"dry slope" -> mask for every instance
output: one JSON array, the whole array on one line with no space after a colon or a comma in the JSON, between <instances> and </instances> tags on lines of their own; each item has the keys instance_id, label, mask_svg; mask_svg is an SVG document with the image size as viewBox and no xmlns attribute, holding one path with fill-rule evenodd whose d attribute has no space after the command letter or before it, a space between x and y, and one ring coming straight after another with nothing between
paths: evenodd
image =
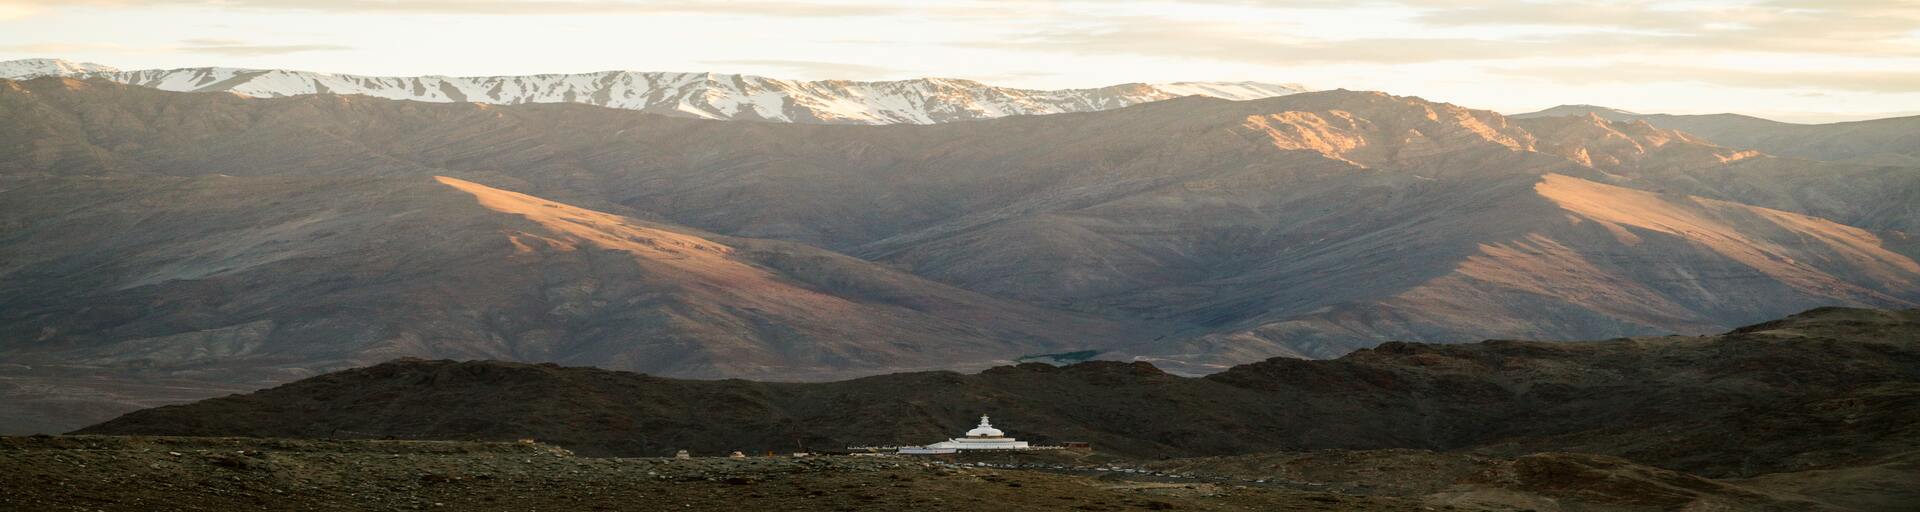
<instances>
[{"instance_id":1,"label":"dry slope","mask_svg":"<svg viewBox=\"0 0 1920 512\"><path fill-rule=\"evenodd\" d=\"M4 374L22 393L82 369L95 372L100 388L126 392L116 379L196 379L215 389L246 389L403 356L550 361L686 376L814 379L926 368L984 367L1025 354L1126 339L1115 323L992 299L837 254L791 243L728 237L598 212L451 178L209 178L47 179L17 181L0 193L0 223L11 226L0 245L0 352L10 364Z\"/></svg>"}]
</instances>

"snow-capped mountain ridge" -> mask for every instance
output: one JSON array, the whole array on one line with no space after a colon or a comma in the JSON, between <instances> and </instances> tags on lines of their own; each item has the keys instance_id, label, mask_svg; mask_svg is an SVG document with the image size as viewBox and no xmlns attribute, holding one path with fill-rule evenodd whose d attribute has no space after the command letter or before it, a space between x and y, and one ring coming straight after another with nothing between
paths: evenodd
<instances>
[{"instance_id":1,"label":"snow-capped mountain ridge","mask_svg":"<svg viewBox=\"0 0 1920 512\"><path fill-rule=\"evenodd\" d=\"M428 102L470 102L494 104L578 103L699 118L833 124L928 124L1019 115L1096 111L1190 95L1200 95L1235 100L1257 99L1308 91L1302 85L1249 82L1181 82L1162 84L1125 84L1089 89L1039 90L997 87L966 79L930 78L891 81L789 80L738 74L617 71L511 76L441 76L385 77L284 70L215 67L119 71L109 67L47 59L0 62L0 78L21 79L47 75L102 79L171 91L202 92L222 91L252 97L281 97L314 94L350 94Z\"/></svg>"},{"instance_id":2,"label":"snow-capped mountain ridge","mask_svg":"<svg viewBox=\"0 0 1920 512\"><path fill-rule=\"evenodd\" d=\"M0 78L26 78L51 75L62 76L99 72L118 72L115 68L93 63L68 61L60 59L34 58L6 61L0 61Z\"/></svg>"}]
</instances>

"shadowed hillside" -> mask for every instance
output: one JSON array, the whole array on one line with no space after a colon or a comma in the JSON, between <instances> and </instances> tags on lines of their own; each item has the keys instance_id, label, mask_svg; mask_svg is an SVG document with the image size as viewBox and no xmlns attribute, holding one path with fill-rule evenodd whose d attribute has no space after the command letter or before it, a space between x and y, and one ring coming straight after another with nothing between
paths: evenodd
<instances>
[{"instance_id":1,"label":"shadowed hillside","mask_svg":"<svg viewBox=\"0 0 1920 512\"><path fill-rule=\"evenodd\" d=\"M79 431L83 433L316 437L376 435L428 439L543 439L587 453L657 455L683 448L701 451L835 449L850 445L932 442L964 430L971 418L987 412L1013 436L1040 442L1091 441L1102 451L1135 456L1205 455L1331 448L1473 449L1502 454L1573 451L1619 455L1639 462L1712 476L1738 476L1844 466L1920 449L1920 311L1823 309L1717 336L1643 338L1574 343L1495 341L1458 345L1388 344L1331 361L1273 360L1245 365L1203 378L1177 377L1143 363L1092 362L1063 367L1034 364L996 368L974 375L939 372L887 375L840 382L803 384L678 380L602 370L508 363L405 360L315 377L261 392L141 411Z\"/></svg>"}]
</instances>

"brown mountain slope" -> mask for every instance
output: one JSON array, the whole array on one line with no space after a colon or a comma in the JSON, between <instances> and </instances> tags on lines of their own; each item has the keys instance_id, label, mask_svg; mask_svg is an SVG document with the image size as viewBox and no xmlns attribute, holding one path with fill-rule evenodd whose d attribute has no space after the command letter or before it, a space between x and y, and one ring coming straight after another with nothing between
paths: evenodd
<instances>
[{"instance_id":1,"label":"brown mountain slope","mask_svg":"<svg viewBox=\"0 0 1920 512\"><path fill-rule=\"evenodd\" d=\"M612 215L450 178L225 178L41 179L13 182L0 195L0 221L11 227L0 246L0 353L5 354L7 380L30 390L81 368L96 372L95 391L127 378L182 379L249 388L402 356L550 361L686 376L811 379L929 368L984 367L1026 354L1090 346L1128 338L1115 324L993 299L832 253L790 243L727 237ZM127 410L76 413L66 424ZM87 396L84 388L38 399Z\"/></svg>"},{"instance_id":2,"label":"brown mountain slope","mask_svg":"<svg viewBox=\"0 0 1920 512\"><path fill-rule=\"evenodd\" d=\"M1325 357L1391 339L1454 341L1491 337L1570 339L1673 332L1705 333L1822 304L1904 306L1919 298L1906 260L1882 254L1883 247L1907 247L1902 226L1920 226L1912 200L1920 174L1781 159L1718 147L1669 130L1591 118L1511 120L1491 112L1378 93L1331 91L1244 102L1187 98L1100 112L924 126L859 127L708 122L570 105L492 106L414 103L328 96L260 100L162 92L113 84L42 79L0 88L0 105L20 120L0 146L9 174L450 175L630 217L657 219L721 233L798 241L897 266L921 276L989 295L1154 323L1167 339L1201 343L1135 347L1135 354L1198 354L1209 361L1241 362L1284 353ZM1589 193L1670 192L1617 214L1663 220L1667 208L1712 221L1673 228L1616 219L1600 223L1541 194L1549 174L1618 187ZM1679 193L1788 210L1875 231L1862 233L1819 221L1681 197ZM1745 242L1768 248L1736 255L1722 249Z\"/></svg>"},{"instance_id":3,"label":"brown mountain slope","mask_svg":"<svg viewBox=\"0 0 1920 512\"><path fill-rule=\"evenodd\" d=\"M1011 435L1038 441L1085 440L1106 451L1139 456L1230 454L1324 448L1473 448L1515 454L1554 449L1611 454L1667 468L1721 477L1839 467L1876 460L1920 448L1920 381L1920 311L1824 309L1718 336L1646 338L1580 343L1502 341L1457 345L1390 344L1330 361L1270 359L1199 379L1172 376L1143 363L1096 362L1063 367L1030 364L967 375L944 372L899 374L828 383L787 384L740 381L684 381L591 369L487 362L401 361L325 375L260 392L140 411L80 432L107 434L294 436L385 435L416 438L543 439L587 452L654 455L684 448L698 451L828 449L857 444L930 442L960 431L979 413L990 413Z\"/></svg>"},{"instance_id":4,"label":"brown mountain slope","mask_svg":"<svg viewBox=\"0 0 1920 512\"><path fill-rule=\"evenodd\" d=\"M1541 111L1510 116L1516 118L1537 118L1598 115L1614 121L1644 121L1656 126L1688 132L1725 146L1756 149L1770 154L1827 161L1846 161L1863 164L1920 167L1920 129L1920 115L1858 121L1815 124L1789 123L1736 114L1681 115L1665 114L1640 114L1586 105L1564 105Z\"/></svg>"},{"instance_id":5,"label":"brown mountain slope","mask_svg":"<svg viewBox=\"0 0 1920 512\"><path fill-rule=\"evenodd\" d=\"M1289 309L1287 304L1262 304L1270 312L1245 331L1207 336L1174 345L1160 343L1138 349L1183 365L1208 362L1223 366L1261 354L1329 355L1356 348L1342 339L1458 339L1489 335L1510 338L1553 338L1564 332L1596 332L1629 335L1675 330L1698 332L1713 329L1716 319L1756 316L1781 303L1809 307L1825 304L1912 304L1911 290L1920 285L1920 262L1886 248L1882 240L1866 231L1807 216L1694 197L1656 194L1549 174L1532 185L1533 196L1505 196L1481 214L1442 215L1444 233L1476 233L1462 257L1392 267L1391 275L1425 279L1380 298L1349 299L1331 291L1317 298L1346 300L1301 304L1318 309ZM1437 228L1418 224L1389 231L1376 246L1340 247L1328 254L1294 258L1262 275L1267 282L1318 290L1327 284L1301 283L1301 277L1330 273L1313 266L1317 259L1353 268L1366 255L1409 250L1439 255L1434 245L1423 245L1418 232ZM1267 300L1250 294L1241 300Z\"/></svg>"},{"instance_id":6,"label":"brown mountain slope","mask_svg":"<svg viewBox=\"0 0 1920 512\"><path fill-rule=\"evenodd\" d=\"M1770 156L1737 144L1727 148L1708 141L1700 136L1649 122L1653 117L1594 112L1579 115L1516 118L1512 121L1552 143L1542 143L1543 150L1587 163L1609 174L1607 183L1653 191L1684 193L1812 215L1898 237L1920 232L1920 187L1920 163L1905 166L1865 163L1825 162Z\"/></svg>"}]
</instances>

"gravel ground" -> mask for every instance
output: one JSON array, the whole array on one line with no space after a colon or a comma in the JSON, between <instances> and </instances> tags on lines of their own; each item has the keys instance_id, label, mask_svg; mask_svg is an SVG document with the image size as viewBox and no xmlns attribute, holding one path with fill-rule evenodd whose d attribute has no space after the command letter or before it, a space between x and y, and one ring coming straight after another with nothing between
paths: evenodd
<instances>
[{"instance_id":1,"label":"gravel ground","mask_svg":"<svg viewBox=\"0 0 1920 512\"><path fill-rule=\"evenodd\" d=\"M286 440L272 439L65 436L0 438L0 509L28 511L215 510L554 510L1420 510L1420 504L1395 498L1352 496L1221 482L1176 482L934 462L922 459L838 456L664 459L580 457L557 447L535 443Z\"/></svg>"}]
</instances>

